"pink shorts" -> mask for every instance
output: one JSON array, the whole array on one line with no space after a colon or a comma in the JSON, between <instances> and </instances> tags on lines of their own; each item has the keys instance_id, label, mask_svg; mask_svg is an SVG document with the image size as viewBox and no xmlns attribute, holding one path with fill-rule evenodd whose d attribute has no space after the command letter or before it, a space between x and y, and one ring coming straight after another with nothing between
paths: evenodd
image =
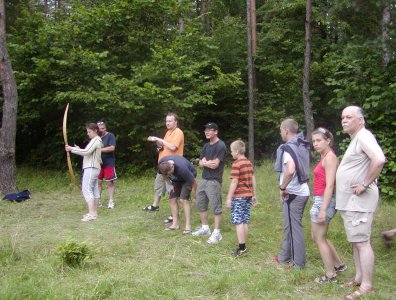
<instances>
[{"instance_id":1,"label":"pink shorts","mask_svg":"<svg viewBox=\"0 0 396 300\"><path fill-rule=\"evenodd\" d=\"M111 166L107 166L109 167L102 167L100 171L100 173L98 177L99 180L112 181L116 180L117 178L115 170L115 167Z\"/></svg>"}]
</instances>

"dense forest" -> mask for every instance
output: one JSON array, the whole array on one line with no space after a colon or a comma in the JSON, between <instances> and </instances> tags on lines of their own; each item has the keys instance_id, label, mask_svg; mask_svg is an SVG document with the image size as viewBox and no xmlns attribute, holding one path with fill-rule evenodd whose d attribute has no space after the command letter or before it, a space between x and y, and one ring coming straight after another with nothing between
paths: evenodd
<instances>
[{"instance_id":1,"label":"dense forest","mask_svg":"<svg viewBox=\"0 0 396 300\"><path fill-rule=\"evenodd\" d=\"M164 135L164 116L169 110L179 115L179 124L186 136L185 156L190 159L198 157L204 138L203 125L210 120L219 124L221 137L228 144L236 138L248 140L247 30L246 1L233 0L7 0L6 5L7 45L18 88L17 150L17 163L56 168L65 168L62 132L62 117L66 104L70 103L68 125L69 143L81 144L85 141L84 123L105 119L109 130L117 136L117 168L130 173L153 167L155 161L155 148L146 140L149 135ZM395 1L371 0L312 1L312 44L309 95L311 100L315 127L324 126L335 133L337 154L342 154L348 138L341 132L340 115L343 108L352 104L362 106L366 112L366 126L374 132L387 157L387 162L381 176L381 191L389 200L394 197L396 182L396 50ZM257 24L257 50L254 56L255 84L254 117L255 163L272 156L279 139L279 120L288 116L296 118L304 131L305 127L303 99L303 71L304 67L306 0L256 0Z\"/></svg>"}]
</instances>

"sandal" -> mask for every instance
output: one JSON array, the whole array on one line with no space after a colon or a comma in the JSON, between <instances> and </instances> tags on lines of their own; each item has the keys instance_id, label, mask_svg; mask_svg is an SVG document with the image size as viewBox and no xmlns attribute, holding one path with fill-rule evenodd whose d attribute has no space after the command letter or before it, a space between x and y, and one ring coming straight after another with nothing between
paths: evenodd
<instances>
[{"instance_id":1,"label":"sandal","mask_svg":"<svg viewBox=\"0 0 396 300\"><path fill-rule=\"evenodd\" d=\"M149 211L154 212L152 211L157 211L159 210L159 206L158 206L148 205L150 206L146 206L146 207L142 209L145 211Z\"/></svg>"},{"instance_id":2,"label":"sandal","mask_svg":"<svg viewBox=\"0 0 396 300\"><path fill-rule=\"evenodd\" d=\"M90 214L85 214L87 215L84 215L82 219L81 220L81 221L86 222L94 220L98 217L95 216Z\"/></svg>"},{"instance_id":3,"label":"sandal","mask_svg":"<svg viewBox=\"0 0 396 300\"><path fill-rule=\"evenodd\" d=\"M360 287L361 283L356 281L357 280L352 279L352 280L341 285L342 288L356 287Z\"/></svg>"},{"instance_id":4,"label":"sandal","mask_svg":"<svg viewBox=\"0 0 396 300\"><path fill-rule=\"evenodd\" d=\"M187 235L191 234L191 231L193 230L189 229L184 229L182 233L183 235Z\"/></svg>"},{"instance_id":5,"label":"sandal","mask_svg":"<svg viewBox=\"0 0 396 300\"><path fill-rule=\"evenodd\" d=\"M178 230L179 229L179 225L178 227L169 227L165 228L165 231L171 231Z\"/></svg>"},{"instance_id":6,"label":"sandal","mask_svg":"<svg viewBox=\"0 0 396 300\"><path fill-rule=\"evenodd\" d=\"M325 274L325 275L319 277L314 280L315 282L320 284L324 283L328 283L332 282L336 283L337 281L336 275L334 275L330 277Z\"/></svg>"},{"instance_id":7,"label":"sandal","mask_svg":"<svg viewBox=\"0 0 396 300\"><path fill-rule=\"evenodd\" d=\"M352 293L346 296L345 299L350 300L357 299L370 293L374 292L374 288L364 289L360 288L356 290Z\"/></svg>"},{"instance_id":8,"label":"sandal","mask_svg":"<svg viewBox=\"0 0 396 300\"><path fill-rule=\"evenodd\" d=\"M341 272L343 272L347 270L347 265L345 264L343 264L339 266L338 267L334 266L334 269L336 273Z\"/></svg>"},{"instance_id":9,"label":"sandal","mask_svg":"<svg viewBox=\"0 0 396 300\"><path fill-rule=\"evenodd\" d=\"M166 224L174 222L173 221L173 220L172 216L170 216L168 217L164 220L165 225Z\"/></svg>"}]
</instances>

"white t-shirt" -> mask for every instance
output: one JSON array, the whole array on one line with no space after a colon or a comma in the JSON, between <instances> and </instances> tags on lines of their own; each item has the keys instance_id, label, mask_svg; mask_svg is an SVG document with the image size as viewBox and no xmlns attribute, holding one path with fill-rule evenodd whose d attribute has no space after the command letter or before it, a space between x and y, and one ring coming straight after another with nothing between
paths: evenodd
<instances>
[{"instance_id":1,"label":"white t-shirt","mask_svg":"<svg viewBox=\"0 0 396 300\"><path fill-rule=\"evenodd\" d=\"M309 196L310 194L308 183L304 183L302 184L298 181L298 177L296 172L294 172L292 178L291 182L287 185L286 190L287 193L292 194L299 196ZM282 183L286 166L286 165L292 158L289 153L285 152L283 153L282 170L282 171L280 175L280 184Z\"/></svg>"}]
</instances>

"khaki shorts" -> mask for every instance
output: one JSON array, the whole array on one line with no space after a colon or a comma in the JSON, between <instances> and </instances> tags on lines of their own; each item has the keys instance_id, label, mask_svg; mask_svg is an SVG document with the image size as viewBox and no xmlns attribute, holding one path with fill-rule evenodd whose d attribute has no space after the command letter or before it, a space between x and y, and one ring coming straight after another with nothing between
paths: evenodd
<instances>
[{"instance_id":1,"label":"khaki shorts","mask_svg":"<svg viewBox=\"0 0 396 300\"><path fill-rule=\"evenodd\" d=\"M166 191L166 187L165 182L162 175L158 173L157 172L154 184L154 193L155 197L161 198L160 197L165 195Z\"/></svg>"},{"instance_id":2,"label":"khaki shorts","mask_svg":"<svg viewBox=\"0 0 396 300\"><path fill-rule=\"evenodd\" d=\"M344 222L344 225L348 241L352 243L361 242L365 242L370 240L371 233L371 229L374 213L372 212L365 212L343 211L339 211L340 214Z\"/></svg>"}]
</instances>

